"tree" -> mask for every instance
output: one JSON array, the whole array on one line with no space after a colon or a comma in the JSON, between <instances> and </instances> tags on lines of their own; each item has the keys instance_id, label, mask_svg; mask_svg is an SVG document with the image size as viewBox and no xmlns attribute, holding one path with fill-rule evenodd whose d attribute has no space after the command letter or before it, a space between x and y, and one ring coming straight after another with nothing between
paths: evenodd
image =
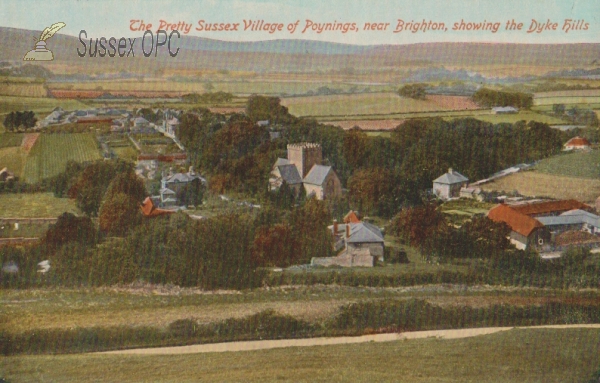
<instances>
[{"instance_id":1,"label":"tree","mask_svg":"<svg viewBox=\"0 0 600 383\"><path fill-rule=\"evenodd\" d=\"M201 180L196 178L182 187L180 187L176 194L177 200L181 202L184 205L192 205L194 206L202 204L203 199L206 189L205 185L203 184Z\"/></svg>"},{"instance_id":2,"label":"tree","mask_svg":"<svg viewBox=\"0 0 600 383\"><path fill-rule=\"evenodd\" d=\"M427 204L410 208L406 208L400 211L393 219L390 226L390 231L411 245L416 246L423 246L428 238L437 230L447 225L445 217L437 208L436 204Z\"/></svg>"},{"instance_id":3,"label":"tree","mask_svg":"<svg viewBox=\"0 0 600 383\"><path fill-rule=\"evenodd\" d=\"M16 129L19 125L17 121L16 114L14 111L6 115L3 124L7 131L12 131Z\"/></svg>"},{"instance_id":4,"label":"tree","mask_svg":"<svg viewBox=\"0 0 600 383\"><path fill-rule=\"evenodd\" d=\"M293 210L289 220L291 226L293 231L295 240L298 245L298 260L302 260L308 262L313 257L323 257L332 255L333 249L333 237L327 227L332 221L331 215L324 201L318 200L314 198L310 198L302 207L298 207Z\"/></svg>"},{"instance_id":5,"label":"tree","mask_svg":"<svg viewBox=\"0 0 600 383\"><path fill-rule=\"evenodd\" d=\"M254 95L249 97L246 106L246 115L254 122L264 120L268 120L272 123L280 123L290 121L290 116L286 107L280 104L280 99L276 97L271 97Z\"/></svg>"},{"instance_id":6,"label":"tree","mask_svg":"<svg viewBox=\"0 0 600 383\"><path fill-rule=\"evenodd\" d=\"M553 105L552 109L554 114L558 116L563 116L566 110L566 108L564 104L553 104Z\"/></svg>"},{"instance_id":7,"label":"tree","mask_svg":"<svg viewBox=\"0 0 600 383\"><path fill-rule=\"evenodd\" d=\"M119 236L126 235L129 231L140 223L142 218L140 207L140 203L130 196L123 193L116 193L105 200L102 204L99 214L99 226L102 231L111 235L115 235Z\"/></svg>"},{"instance_id":8,"label":"tree","mask_svg":"<svg viewBox=\"0 0 600 383\"><path fill-rule=\"evenodd\" d=\"M141 203L147 195L148 195L143 181L131 170L117 174L111 181L106 191L104 198L110 198L114 195L120 193L126 194L128 196Z\"/></svg>"},{"instance_id":9,"label":"tree","mask_svg":"<svg viewBox=\"0 0 600 383\"><path fill-rule=\"evenodd\" d=\"M403 97L421 100L426 100L426 86L423 84L410 84L404 86L398 90L398 94Z\"/></svg>"},{"instance_id":10,"label":"tree","mask_svg":"<svg viewBox=\"0 0 600 383\"><path fill-rule=\"evenodd\" d=\"M71 242L77 242L87 246L95 244L96 240L96 230L92 221L89 217L77 217L71 213L66 213L66 212L59 216L57 222L50 227L42 239L42 244L52 252L64 245Z\"/></svg>"},{"instance_id":11,"label":"tree","mask_svg":"<svg viewBox=\"0 0 600 383\"><path fill-rule=\"evenodd\" d=\"M467 235L471 244L471 249L466 249L464 256L467 257L470 255L481 257L489 257L497 252L511 248L511 244L509 237L511 229L506 223L493 221L484 216L475 216L464 224L461 228Z\"/></svg>"},{"instance_id":12,"label":"tree","mask_svg":"<svg viewBox=\"0 0 600 383\"><path fill-rule=\"evenodd\" d=\"M354 172L348 182L349 193L352 200L357 203L361 212L370 213L379 213L377 206L379 202L389 198L394 187L394 177L392 172L383 168L371 168L369 169L360 169Z\"/></svg>"},{"instance_id":13,"label":"tree","mask_svg":"<svg viewBox=\"0 0 600 383\"><path fill-rule=\"evenodd\" d=\"M252 248L253 259L255 264L261 266L273 266L286 267L295 264L302 258L298 246L292 227L288 223L269 226L263 226L257 229Z\"/></svg>"},{"instance_id":14,"label":"tree","mask_svg":"<svg viewBox=\"0 0 600 383\"><path fill-rule=\"evenodd\" d=\"M343 144L343 153L347 163L354 169L358 168L366 162L367 151L369 139L365 132L358 127L354 127L344 133Z\"/></svg>"}]
</instances>

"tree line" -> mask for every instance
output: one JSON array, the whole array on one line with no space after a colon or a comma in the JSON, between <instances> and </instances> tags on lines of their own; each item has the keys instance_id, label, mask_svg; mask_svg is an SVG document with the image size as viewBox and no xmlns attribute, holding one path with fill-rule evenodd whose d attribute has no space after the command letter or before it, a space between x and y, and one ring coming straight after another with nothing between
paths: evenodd
<instances>
[{"instance_id":1,"label":"tree line","mask_svg":"<svg viewBox=\"0 0 600 383\"><path fill-rule=\"evenodd\" d=\"M28 130L34 127L37 123L37 119L33 111L12 111L6 115L3 124L7 131Z\"/></svg>"}]
</instances>

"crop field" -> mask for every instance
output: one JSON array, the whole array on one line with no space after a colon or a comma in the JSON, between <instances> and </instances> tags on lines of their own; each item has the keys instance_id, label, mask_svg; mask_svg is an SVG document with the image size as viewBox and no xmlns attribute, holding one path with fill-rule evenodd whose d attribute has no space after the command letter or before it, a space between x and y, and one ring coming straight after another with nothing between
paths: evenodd
<instances>
[{"instance_id":1,"label":"crop field","mask_svg":"<svg viewBox=\"0 0 600 383\"><path fill-rule=\"evenodd\" d=\"M23 140L24 134L20 133L3 133L5 134L0 134L0 148L15 147L17 147L21 146Z\"/></svg>"},{"instance_id":2,"label":"crop field","mask_svg":"<svg viewBox=\"0 0 600 383\"><path fill-rule=\"evenodd\" d=\"M22 175L23 168L26 161L27 156L27 152L19 146L16 147L13 146L9 147L0 148L0 169L6 167L18 177Z\"/></svg>"},{"instance_id":3,"label":"crop field","mask_svg":"<svg viewBox=\"0 0 600 383\"><path fill-rule=\"evenodd\" d=\"M490 190L508 192L517 191L523 195L534 197L548 197L558 199L574 199L588 203L593 203L600 194L600 179L590 179L548 174L536 171L524 171L507 176L479 186L484 190L492 191Z\"/></svg>"},{"instance_id":4,"label":"crop field","mask_svg":"<svg viewBox=\"0 0 600 383\"><path fill-rule=\"evenodd\" d=\"M5 113L13 111L33 110L35 112L49 112L54 108L59 106L66 110L85 109L86 105L76 100L59 100L52 98L19 97L9 96L0 96L0 113Z\"/></svg>"},{"instance_id":5,"label":"crop field","mask_svg":"<svg viewBox=\"0 0 600 383\"><path fill-rule=\"evenodd\" d=\"M70 160L81 162L93 161L101 158L94 135L87 133L79 133L77 134L41 134L28 156L23 172L23 177L26 182L31 183L35 183L43 179L51 177L56 175L64 170L67 162Z\"/></svg>"},{"instance_id":6,"label":"crop field","mask_svg":"<svg viewBox=\"0 0 600 383\"><path fill-rule=\"evenodd\" d=\"M535 121L552 125L556 125L567 124L567 122L556 117L546 115L534 112L535 111L520 111L519 113L513 114L479 114L472 117L474 118L496 124L501 123L514 123L518 121Z\"/></svg>"},{"instance_id":7,"label":"crop field","mask_svg":"<svg viewBox=\"0 0 600 383\"><path fill-rule=\"evenodd\" d=\"M537 163L535 168L538 172L570 177L580 177L594 179L600 179L600 150L592 150L590 151L576 151L555 156L542 160Z\"/></svg>"},{"instance_id":8,"label":"crop field","mask_svg":"<svg viewBox=\"0 0 600 383\"><path fill-rule=\"evenodd\" d=\"M65 212L70 212L74 214L79 214L75 201L67 198L57 198L51 193L5 193L0 195L0 218L55 218Z\"/></svg>"},{"instance_id":9,"label":"crop field","mask_svg":"<svg viewBox=\"0 0 600 383\"><path fill-rule=\"evenodd\" d=\"M180 355L106 355L90 354L4 357L0 359L0 376L13 383L37 381L59 382L182 382L282 382L326 382L337 381L360 382L480 382L501 383L542 382L547 383L588 382L599 368L598 347L600 340L600 329L515 329L499 333L460 339L423 339L364 344L284 348L268 350Z\"/></svg>"},{"instance_id":10,"label":"crop field","mask_svg":"<svg viewBox=\"0 0 600 383\"><path fill-rule=\"evenodd\" d=\"M385 120L354 120L332 121L322 121L321 123L340 127L345 130L353 129L351 128L358 126L360 129L370 131L381 131L392 130L399 125L405 121L401 120L389 119Z\"/></svg>"},{"instance_id":11,"label":"crop field","mask_svg":"<svg viewBox=\"0 0 600 383\"><path fill-rule=\"evenodd\" d=\"M587 89L585 90L570 90L536 93L534 97L534 106L540 106L558 104L564 104L568 105L577 104L596 104L600 103L600 89Z\"/></svg>"},{"instance_id":12,"label":"crop field","mask_svg":"<svg viewBox=\"0 0 600 383\"><path fill-rule=\"evenodd\" d=\"M22 83L4 82L0 82L0 96L7 96L30 97L47 97L47 93L48 93L43 84L39 83Z\"/></svg>"},{"instance_id":13,"label":"crop field","mask_svg":"<svg viewBox=\"0 0 600 383\"><path fill-rule=\"evenodd\" d=\"M327 87L343 91L347 91L356 86L351 84L343 83L300 81L271 81L267 80L225 81L171 81L163 80L142 82L118 80L119 81L100 81L79 83L75 84L69 83L51 83L47 85L54 95L62 95L68 93L54 93L58 91L86 91L103 93L108 92L115 94L119 92L127 93L138 92L143 96L147 92L166 94L205 93L209 82L211 87L211 92L221 91L236 94L264 94L271 95L294 94L304 94L310 91L316 92L319 87ZM375 85L368 87L372 90L389 88ZM362 89L366 86L361 86L357 89Z\"/></svg>"},{"instance_id":14,"label":"crop field","mask_svg":"<svg viewBox=\"0 0 600 383\"><path fill-rule=\"evenodd\" d=\"M401 97L394 93L370 93L368 94L323 96L303 97L283 99L281 103L289 108L290 113L299 116L338 116L381 115L426 112L436 112L448 110L463 111L476 110L477 106L467 97L459 96L428 96L427 100L418 100Z\"/></svg>"}]
</instances>

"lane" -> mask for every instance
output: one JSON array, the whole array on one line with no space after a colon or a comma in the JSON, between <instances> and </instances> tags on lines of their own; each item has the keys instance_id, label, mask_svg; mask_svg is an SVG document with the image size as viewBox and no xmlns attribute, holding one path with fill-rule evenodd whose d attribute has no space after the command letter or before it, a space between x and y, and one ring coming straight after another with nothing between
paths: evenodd
<instances>
[{"instance_id":1,"label":"lane","mask_svg":"<svg viewBox=\"0 0 600 383\"><path fill-rule=\"evenodd\" d=\"M142 355L173 355L199 353L248 351L292 347L303 347L374 342L385 342L414 339L434 338L447 339L457 339L490 334L515 329L540 329L547 328L556 329L579 328L600 328L600 324L583 324L581 325L550 325L526 327L497 327L462 329L421 331L398 333L377 334L352 337L331 337L276 340L265 340L221 343L181 346L122 350L94 353L99 354Z\"/></svg>"}]
</instances>

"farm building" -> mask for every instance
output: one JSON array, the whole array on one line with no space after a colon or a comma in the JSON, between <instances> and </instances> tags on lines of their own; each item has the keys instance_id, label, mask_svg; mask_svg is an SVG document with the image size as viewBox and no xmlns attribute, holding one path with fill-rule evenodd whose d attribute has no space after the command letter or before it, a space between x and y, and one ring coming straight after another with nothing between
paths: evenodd
<instances>
[{"instance_id":1,"label":"farm building","mask_svg":"<svg viewBox=\"0 0 600 383\"><path fill-rule=\"evenodd\" d=\"M449 168L448 172L433 181L433 193L439 198L443 200L447 200L451 198L455 198L460 196L460 190L468 185L469 179L464 176L458 172L455 171L451 168Z\"/></svg>"},{"instance_id":2,"label":"farm building","mask_svg":"<svg viewBox=\"0 0 600 383\"><path fill-rule=\"evenodd\" d=\"M321 165L322 161L322 150L319 144L310 143L288 144L288 158L278 158L272 169L269 181L269 188L271 191L278 190L284 182L293 189L297 196L303 188L308 196L314 196L318 199L323 199L334 196L338 196L342 194L342 190L341 183L335 172L331 166Z\"/></svg>"},{"instance_id":3,"label":"farm building","mask_svg":"<svg viewBox=\"0 0 600 383\"><path fill-rule=\"evenodd\" d=\"M591 146L590 142L586 139L578 136L572 138L564 144L564 149L565 151L576 150L585 150L590 148Z\"/></svg>"},{"instance_id":4,"label":"farm building","mask_svg":"<svg viewBox=\"0 0 600 383\"><path fill-rule=\"evenodd\" d=\"M504 222L511 228L510 241L519 249L525 249L531 247L541 251L555 250L556 248L571 245L578 245L581 240L581 235L575 235L579 239L573 242L565 241L565 233L584 232L589 236L593 237L600 232L600 218L591 212L591 207L574 200L564 200L518 205L500 204L489 211L488 218L496 222ZM600 246L600 236L594 242L587 238L585 242L590 243L596 242Z\"/></svg>"},{"instance_id":5,"label":"farm building","mask_svg":"<svg viewBox=\"0 0 600 383\"><path fill-rule=\"evenodd\" d=\"M505 107L496 107L492 108L492 113L495 114L515 114L519 112L519 111L517 108L509 106Z\"/></svg>"},{"instance_id":6,"label":"farm building","mask_svg":"<svg viewBox=\"0 0 600 383\"><path fill-rule=\"evenodd\" d=\"M384 236L381 229L370 223L361 221L339 224L335 220L333 225L328 227L334 238L334 251L342 251L335 257L312 258L311 264L326 266L336 265L346 267L358 266L367 267L373 267L376 260L380 261L384 261ZM347 216L356 217L351 211Z\"/></svg>"}]
</instances>

